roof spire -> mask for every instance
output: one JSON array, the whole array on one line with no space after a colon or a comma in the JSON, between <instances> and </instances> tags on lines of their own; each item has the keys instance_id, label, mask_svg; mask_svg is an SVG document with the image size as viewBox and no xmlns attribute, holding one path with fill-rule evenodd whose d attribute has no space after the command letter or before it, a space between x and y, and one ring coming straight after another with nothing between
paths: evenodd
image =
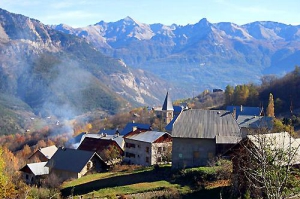
<instances>
[{"instance_id":1,"label":"roof spire","mask_svg":"<svg viewBox=\"0 0 300 199\"><path fill-rule=\"evenodd\" d=\"M162 105L162 110L167 111L171 111L169 110L173 111L174 110L172 102L170 96L169 98L169 93L167 92L164 102L163 107Z\"/></svg>"}]
</instances>

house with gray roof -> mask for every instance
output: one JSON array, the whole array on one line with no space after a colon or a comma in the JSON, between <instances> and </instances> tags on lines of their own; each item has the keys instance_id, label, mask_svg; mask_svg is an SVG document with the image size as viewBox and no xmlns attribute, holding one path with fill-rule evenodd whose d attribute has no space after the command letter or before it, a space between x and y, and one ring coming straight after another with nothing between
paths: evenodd
<instances>
[{"instance_id":1,"label":"house with gray roof","mask_svg":"<svg viewBox=\"0 0 300 199\"><path fill-rule=\"evenodd\" d=\"M88 151L72 149L60 147L48 162L47 162L46 166L49 167L49 173L58 176L62 180L66 180L72 178L77 179L81 177L89 172L99 172L107 170L107 165L97 153L93 151Z\"/></svg>"},{"instance_id":2,"label":"house with gray roof","mask_svg":"<svg viewBox=\"0 0 300 199\"><path fill-rule=\"evenodd\" d=\"M240 141L242 138L238 124L229 111L219 110L206 110L194 109L182 112L174 123L172 133L172 167L176 168L193 167L207 165L209 161L225 151Z\"/></svg>"},{"instance_id":3,"label":"house with gray roof","mask_svg":"<svg viewBox=\"0 0 300 199\"><path fill-rule=\"evenodd\" d=\"M31 155L28 159L30 162L47 162L54 154L57 150L57 147L54 145L46 147L43 148L40 148Z\"/></svg>"},{"instance_id":4,"label":"house with gray roof","mask_svg":"<svg viewBox=\"0 0 300 199\"><path fill-rule=\"evenodd\" d=\"M125 151L124 162L131 164L136 164L146 166L154 165L155 164L160 164L169 161L171 154L171 150L172 140L171 135L166 132L152 131L141 130L137 129L137 130L131 132L124 136L125 146Z\"/></svg>"},{"instance_id":5,"label":"house with gray roof","mask_svg":"<svg viewBox=\"0 0 300 199\"><path fill-rule=\"evenodd\" d=\"M49 174L49 168L45 166L47 162L39 162L37 163L33 163L27 164L22 168L20 170L22 173L22 177L27 184L35 184L39 185L45 176Z\"/></svg>"},{"instance_id":6,"label":"house with gray roof","mask_svg":"<svg viewBox=\"0 0 300 199\"><path fill-rule=\"evenodd\" d=\"M241 133L244 135L256 133L260 133L268 131L273 129L273 117L263 116L255 116L243 115L239 115L237 119L237 122L241 129Z\"/></svg>"}]
</instances>

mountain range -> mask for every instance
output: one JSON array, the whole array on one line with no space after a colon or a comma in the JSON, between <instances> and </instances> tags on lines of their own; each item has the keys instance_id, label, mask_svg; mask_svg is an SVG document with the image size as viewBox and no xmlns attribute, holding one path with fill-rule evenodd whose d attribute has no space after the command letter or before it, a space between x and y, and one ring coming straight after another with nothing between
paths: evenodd
<instances>
[{"instance_id":1,"label":"mountain range","mask_svg":"<svg viewBox=\"0 0 300 199\"><path fill-rule=\"evenodd\" d=\"M251 82L255 83L259 82L261 76L269 74L282 75L291 70L300 63L300 25L297 26L268 21L263 21L255 22L243 25L239 25L229 22L211 23L206 19L201 19L197 24L189 24L184 26L173 24L169 26L161 24L149 24L141 23L129 17L114 22L101 22L81 28L73 28L63 24L52 26L55 29L65 33L78 36L85 39L96 47L99 51L108 56L122 59L129 66L149 71L163 79L178 86L177 88L194 89L198 91L215 88L224 88L228 83L232 85Z\"/></svg>"},{"instance_id":2,"label":"mountain range","mask_svg":"<svg viewBox=\"0 0 300 199\"><path fill-rule=\"evenodd\" d=\"M300 61L300 26L287 25L275 22L257 22L241 25L227 22L217 23L211 23L206 19L201 19L198 23L182 26L174 24L169 26L161 24L145 24L128 17L115 22L101 22L81 28L73 28L67 25L46 25L35 19L0 9L0 124L2 133L5 125L5 132L13 132L22 131L33 126L44 126L37 122L37 118L69 118L92 111L99 111L103 116L116 113L134 106L156 105L161 103L168 89L173 99L190 97L194 92L201 92L205 89L222 88L229 84L233 85L251 82L258 82L262 75L271 74L281 75L293 69Z\"/></svg>"},{"instance_id":3,"label":"mountain range","mask_svg":"<svg viewBox=\"0 0 300 199\"><path fill-rule=\"evenodd\" d=\"M90 111L97 111L106 116L134 106L149 105L156 104L162 100L168 88L173 88L170 84L145 71L128 67L121 59L112 58L102 53L84 39L73 35L63 33L43 24L39 21L19 14L14 14L0 8L0 121L1 133L6 133L25 130L34 126L44 126L38 123L36 118L45 118L70 119Z\"/></svg>"}]
</instances>

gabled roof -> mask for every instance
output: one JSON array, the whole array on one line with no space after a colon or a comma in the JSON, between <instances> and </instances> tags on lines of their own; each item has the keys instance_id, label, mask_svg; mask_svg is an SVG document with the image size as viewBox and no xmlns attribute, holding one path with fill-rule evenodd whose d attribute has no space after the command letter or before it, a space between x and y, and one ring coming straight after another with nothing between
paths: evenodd
<instances>
[{"instance_id":1,"label":"gabled roof","mask_svg":"<svg viewBox=\"0 0 300 199\"><path fill-rule=\"evenodd\" d=\"M169 111L169 110L173 111L174 110L172 102L170 96L169 98L169 93L167 92L164 102L163 107L162 105L162 110L165 111Z\"/></svg>"},{"instance_id":2,"label":"gabled roof","mask_svg":"<svg viewBox=\"0 0 300 199\"><path fill-rule=\"evenodd\" d=\"M205 138L214 139L217 135L221 140L220 136L226 138L226 136L233 137L231 136L237 137L241 137L240 130L238 125L236 121L232 116L230 112L222 110L208 110L192 109L194 110L189 110L182 112L174 123L172 133L172 137L189 138Z\"/></svg>"},{"instance_id":3,"label":"gabled roof","mask_svg":"<svg viewBox=\"0 0 300 199\"><path fill-rule=\"evenodd\" d=\"M20 170L20 171L27 172L27 170L28 168L31 172L32 173L36 176L42 175L46 175L49 174L49 168L45 166L47 162L41 162L37 163L31 163L26 165L21 169Z\"/></svg>"},{"instance_id":4,"label":"gabled roof","mask_svg":"<svg viewBox=\"0 0 300 199\"><path fill-rule=\"evenodd\" d=\"M132 123L127 123L122 132L121 135L125 135L132 131L134 126L135 127L138 129L145 130L151 130L151 125L147 124L139 123L130 122Z\"/></svg>"},{"instance_id":5,"label":"gabled roof","mask_svg":"<svg viewBox=\"0 0 300 199\"><path fill-rule=\"evenodd\" d=\"M232 113L233 113L235 109L236 113L235 114L236 118L234 119L237 119L239 115L243 115L256 116L260 116L262 111L261 108L257 107L248 107L244 106L240 105L242 106L228 106L227 105L226 110L231 112Z\"/></svg>"},{"instance_id":6,"label":"gabled roof","mask_svg":"<svg viewBox=\"0 0 300 199\"><path fill-rule=\"evenodd\" d=\"M165 135L171 135L166 132L150 131L141 131L137 130L135 131L134 131L125 136L124 137L124 138L134 140L143 142L152 143L154 142L161 137Z\"/></svg>"},{"instance_id":7,"label":"gabled roof","mask_svg":"<svg viewBox=\"0 0 300 199\"><path fill-rule=\"evenodd\" d=\"M105 149L109 146L113 144L117 147L119 147L120 151L123 152L123 149L115 140L102 138L86 137L85 137L81 143L78 148L79 150L94 151L100 152Z\"/></svg>"},{"instance_id":8,"label":"gabled roof","mask_svg":"<svg viewBox=\"0 0 300 199\"><path fill-rule=\"evenodd\" d=\"M96 156L105 163L104 162L98 154L94 152L90 151L79 150L66 148L61 148L61 146L48 162L46 165L47 167L54 168L54 169L67 171L74 172L78 173L81 172L84 167L88 162L91 159L95 156Z\"/></svg>"},{"instance_id":9,"label":"gabled roof","mask_svg":"<svg viewBox=\"0 0 300 199\"><path fill-rule=\"evenodd\" d=\"M240 127L256 129L261 128L265 128L272 129L273 127L273 119L272 117L262 116L253 116L243 115L239 115L237 119L237 121Z\"/></svg>"},{"instance_id":10,"label":"gabled roof","mask_svg":"<svg viewBox=\"0 0 300 199\"><path fill-rule=\"evenodd\" d=\"M46 147L39 149L40 152L46 156L44 157L47 157L49 159L54 155L58 148L54 145L51 146L47 147Z\"/></svg>"},{"instance_id":11,"label":"gabled roof","mask_svg":"<svg viewBox=\"0 0 300 199\"><path fill-rule=\"evenodd\" d=\"M57 147L54 145L51 146L38 149L39 150L35 152L28 158L31 158L35 153L39 151L41 153L48 159L50 159L54 154L57 150Z\"/></svg>"},{"instance_id":12,"label":"gabled roof","mask_svg":"<svg viewBox=\"0 0 300 199\"><path fill-rule=\"evenodd\" d=\"M92 138L97 139L110 140L115 141L118 145L123 151L124 146L124 142L123 135L115 135L99 134L89 134L91 133L83 135L81 140L79 144L80 146L81 144L85 139L86 138ZM81 149L84 150L86 149Z\"/></svg>"}]
</instances>

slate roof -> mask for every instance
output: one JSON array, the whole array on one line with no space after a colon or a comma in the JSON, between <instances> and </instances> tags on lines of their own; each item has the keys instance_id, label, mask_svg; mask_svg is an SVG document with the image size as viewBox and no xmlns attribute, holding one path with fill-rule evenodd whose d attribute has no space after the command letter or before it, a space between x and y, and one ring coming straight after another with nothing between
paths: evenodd
<instances>
[{"instance_id":1,"label":"slate roof","mask_svg":"<svg viewBox=\"0 0 300 199\"><path fill-rule=\"evenodd\" d=\"M122 132L121 131L121 135L125 135L132 131L133 129L133 127L137 127L137 129L146 130L151 130L151 125L147 124L140 123L136 123L132 122L133 123L127 123Z\"/></svg>"},{"instance_id":2,"label":"slate roof","mask_svg":"<svg viewBox=\"0 0 300 199\"><path fill-rule=\"evenodd\" d=\"M152 143L154 142L162 136L166 134L169 135L171 135L166 132L152 131L135 131L129 134L124 137L125 138L129 139L143 142Z\"/></svg>"},{"instance_id":3,"label":"slate roof","mask_svg":"<svg viewBox=\"0 0 300 199\"><path fill-rule=\"evenodd\" d=\"M257 129L260 128L265 128L272 129L273 127L273 119L272 117L262 116L256 116L240 115L239 117L238 115L237 121L240 127L249 128Z\"/></svg>"},{"instance_id":4,"label":"slate roof","mask_svg":"<svg viewBox=\"0 0 300 199\"><path fill-rule=\"evenodd\" d=\"M231 112L232 113L233 113L235 108L236 112L236 117L235 119L239 118L237 117L241 115L256 116L260 116L261 114L261 108L257 107L253 107L239 106L228 106L227 105L226 110Z\"/></svg>"},{"instance_id":5,"label":"slate roof","mask_svg":"<svg viewBox=\"0 0 300 199\"><path fill-rule=\"evenodd\" d=\"M189 138L206 138L213 139L217 137L217 140L222 140L223 143L227 135L228 138L232 137L241 137L240 130L238 125L236 121L232 116L230 112L222 110L206 110L194 109L192 110L188 110L181 113L178 117L173 126L172 137ZM223 137L224 139L220 138Z\"/></svg>"},{"instance_id":6,"label":"slate roof","mask_svg":"<svg viewBox=\"0 0 300 199\"><path fill-rule=\"evenodd\" d=\"M46 165L47 167L54 168L54 169L67 171L74 172L78 173L81 172L84 167L92 157L96 155L97 156L103 161L99 155L97 153L90 151L79 150L66 148L61 148L61 146L48 162Z\"/></svg>"},{"instance_id":7,"label":"slate roof","mask_svg":"<svg viewBox=\"0 0 300 199\"><path fill-rule=\"evenodd\" d=\"M49 173L49 168L44 166L48 163L46 162L41 162L37 163L31 163L26 165L21 169L19 170L22 171L26 172L26 168L28 168L35 176L44 175L50 174Z\"/></svg>"},{"instance_id":8,"label":"slate roof","mask_svg":"<svg viewBox=\"0 0 300 199\"><path fill-rule=\"evenodd\" d=\"M170 96L169 98L169 93L167 92L164 102L162 108L162 110L168 111L171 110L169 111L174 111L173 105Z\"/></svg>"}]
</instances>

